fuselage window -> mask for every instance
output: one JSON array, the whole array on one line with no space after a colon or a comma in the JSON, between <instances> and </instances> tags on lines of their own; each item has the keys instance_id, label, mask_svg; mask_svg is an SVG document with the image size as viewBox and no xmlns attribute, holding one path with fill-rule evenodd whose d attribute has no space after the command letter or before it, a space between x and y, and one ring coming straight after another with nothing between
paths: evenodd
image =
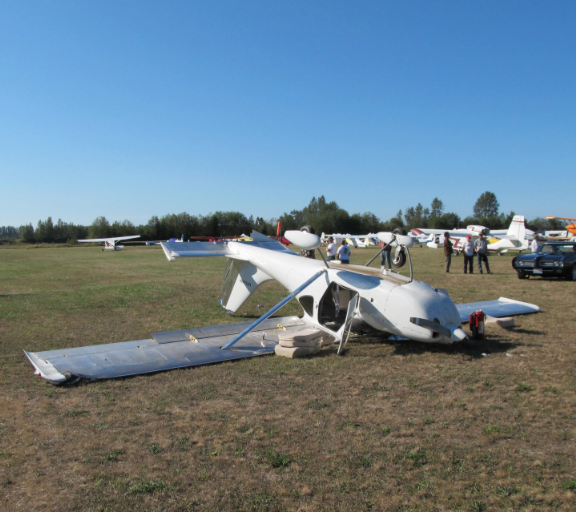
<instances>
[{"instance_id":1,"label":"fuselage window","mask_svg":"<svg viewBox=\"0 0 576 512\"><path fill-rule=\"evenodd\" d=\"M307 314L312 317L313 315L314 302L314 298L311 296L303 296L298 299L302 307Z\"/></svg>"}]
</instances>

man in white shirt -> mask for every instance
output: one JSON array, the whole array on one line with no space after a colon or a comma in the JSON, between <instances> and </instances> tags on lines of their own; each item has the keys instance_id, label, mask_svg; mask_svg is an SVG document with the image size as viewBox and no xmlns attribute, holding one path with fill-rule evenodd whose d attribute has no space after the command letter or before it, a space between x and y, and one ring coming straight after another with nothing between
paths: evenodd
<instances>
[{"instance_id":1,"label":"man in white shirt","mask_svg":"<svg viewBox=\"0 0 576 512\"><path fill-rule=\"evenodd\" d=\"M342 240L341 245L337 252L337 256L339 260L340 260L342 264L349 264L350 250L347 244L346 240Z\"/></svg>"},{"instance_id":2,"label":"man in white shirt","mask_svg":"<svg viewBox=\"0 0 576 512\"><path fill-rule=\"evenodd\" d=\"M464 273L467 274L467 266L469 266L469 273L472 274L473 272L473 264L474 248L474 244L471 239L471 235L467 235L466 240L463 244L463 248L462 250L464 258Z\"/></svg>"},{"instance_id":3,"label":"man in white shirt","mask_svg":"<svg viewBox=\"0 0 576 512\"><path fill-rule=\"evenodd\" d=\"M531 249L532 253L536 253L538 251L539 245L538 237L535 235L533 240L531 244Z\"/></svg>"},{"instance_id":4,"label":"man in white shirt","mask_svg":"<svg viewBox=\"0 0 576 512\"><path fill-rule=\"evenodd\" d=\"M333 237L329 237L328 241L327 252L327 261L329 262L334 260L336 256L336 253L337 249Z\"/></svg>"}]
</instances>

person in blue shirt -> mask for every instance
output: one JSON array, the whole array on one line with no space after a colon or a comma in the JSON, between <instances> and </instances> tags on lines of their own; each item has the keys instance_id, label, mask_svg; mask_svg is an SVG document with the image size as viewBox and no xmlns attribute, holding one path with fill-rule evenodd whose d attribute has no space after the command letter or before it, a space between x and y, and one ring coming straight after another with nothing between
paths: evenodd
<instances>
[{"instance_id":1,"label":"person in blue shirt","mask_svg":"<svg viewBox=\"0 0 576 512\"><path fill-rule=\"evenodd\" d=\"M337 257L341 262L343 264L349 264L350 253L351 253L346 241L347 240L342 240L341 245L337 252Z\"/></svg>"}]
</instances>

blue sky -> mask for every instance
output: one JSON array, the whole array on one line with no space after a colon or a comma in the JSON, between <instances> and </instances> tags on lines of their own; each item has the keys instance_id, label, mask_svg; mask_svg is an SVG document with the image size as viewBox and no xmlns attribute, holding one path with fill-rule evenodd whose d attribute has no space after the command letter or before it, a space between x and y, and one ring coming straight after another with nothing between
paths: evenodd
<instances>
[{"instance_id":1,"label":"blue sky","mask_svg":"<svg viewBox=\"0 0 576 512\"><path fill-rule=\"evenodd\" d=\"M0 225L20 225L49 217L88 225L97 216L143 224L152 216L185 211L194 215L233 210L268 219L307 205L313 196L324 195L352 213L370 211L385 220L419 201L427 207L435 196L443 200L446 209L467 217L481 192L494 191L504 212L512 210L529 218L547 215L576 216L573 198L576 164L576 1L506 1L283 1L28 1L3 3L0 29Z\"/></svg>"}]
</instances>

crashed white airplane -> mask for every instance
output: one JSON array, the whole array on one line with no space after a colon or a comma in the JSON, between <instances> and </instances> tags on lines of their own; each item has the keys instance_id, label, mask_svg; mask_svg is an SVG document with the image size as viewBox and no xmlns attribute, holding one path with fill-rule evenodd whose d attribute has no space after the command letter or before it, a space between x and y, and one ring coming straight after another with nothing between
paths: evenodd
<instances>
[{"instance_id":1,"label":"crashed white airplane","mask_svg":"<svg viewBox=\"0 0 576 512\"><path fill-rule=\"evenodd\" d=\"M338 354L342 353L354 323L364 323L378 331L420 342L451 344L467 338L461 326L471 312L481 308L486 314L497 317L540 311L537 306L503 298L499 300L455 306L446 291L413 279L409 248L414 243L412 237L391 233L379 233L378 237L386 243L406 248L411 277L366 266L348 265L301 257L285 248L282 244L254 231L251 242L224 241L216 242L161 243L169 262L184 257L203 257L218 256L228 258L221 294L220 304L229 312L234 313L262 283L274 279L290 292L282 301L256 321L152 334L152 339L26 354L40 376L54 384L76 379L92 379L118 377L218 362L273 353L280 332L293 332L312 327L321 330L338 345ZM316 248L322 243L317 235L301 231L287 231L284 237L307 251ZM291 317L269 318L292 298L297 298L304 311L303 318Z\"/></svg>"}]
</instances>

